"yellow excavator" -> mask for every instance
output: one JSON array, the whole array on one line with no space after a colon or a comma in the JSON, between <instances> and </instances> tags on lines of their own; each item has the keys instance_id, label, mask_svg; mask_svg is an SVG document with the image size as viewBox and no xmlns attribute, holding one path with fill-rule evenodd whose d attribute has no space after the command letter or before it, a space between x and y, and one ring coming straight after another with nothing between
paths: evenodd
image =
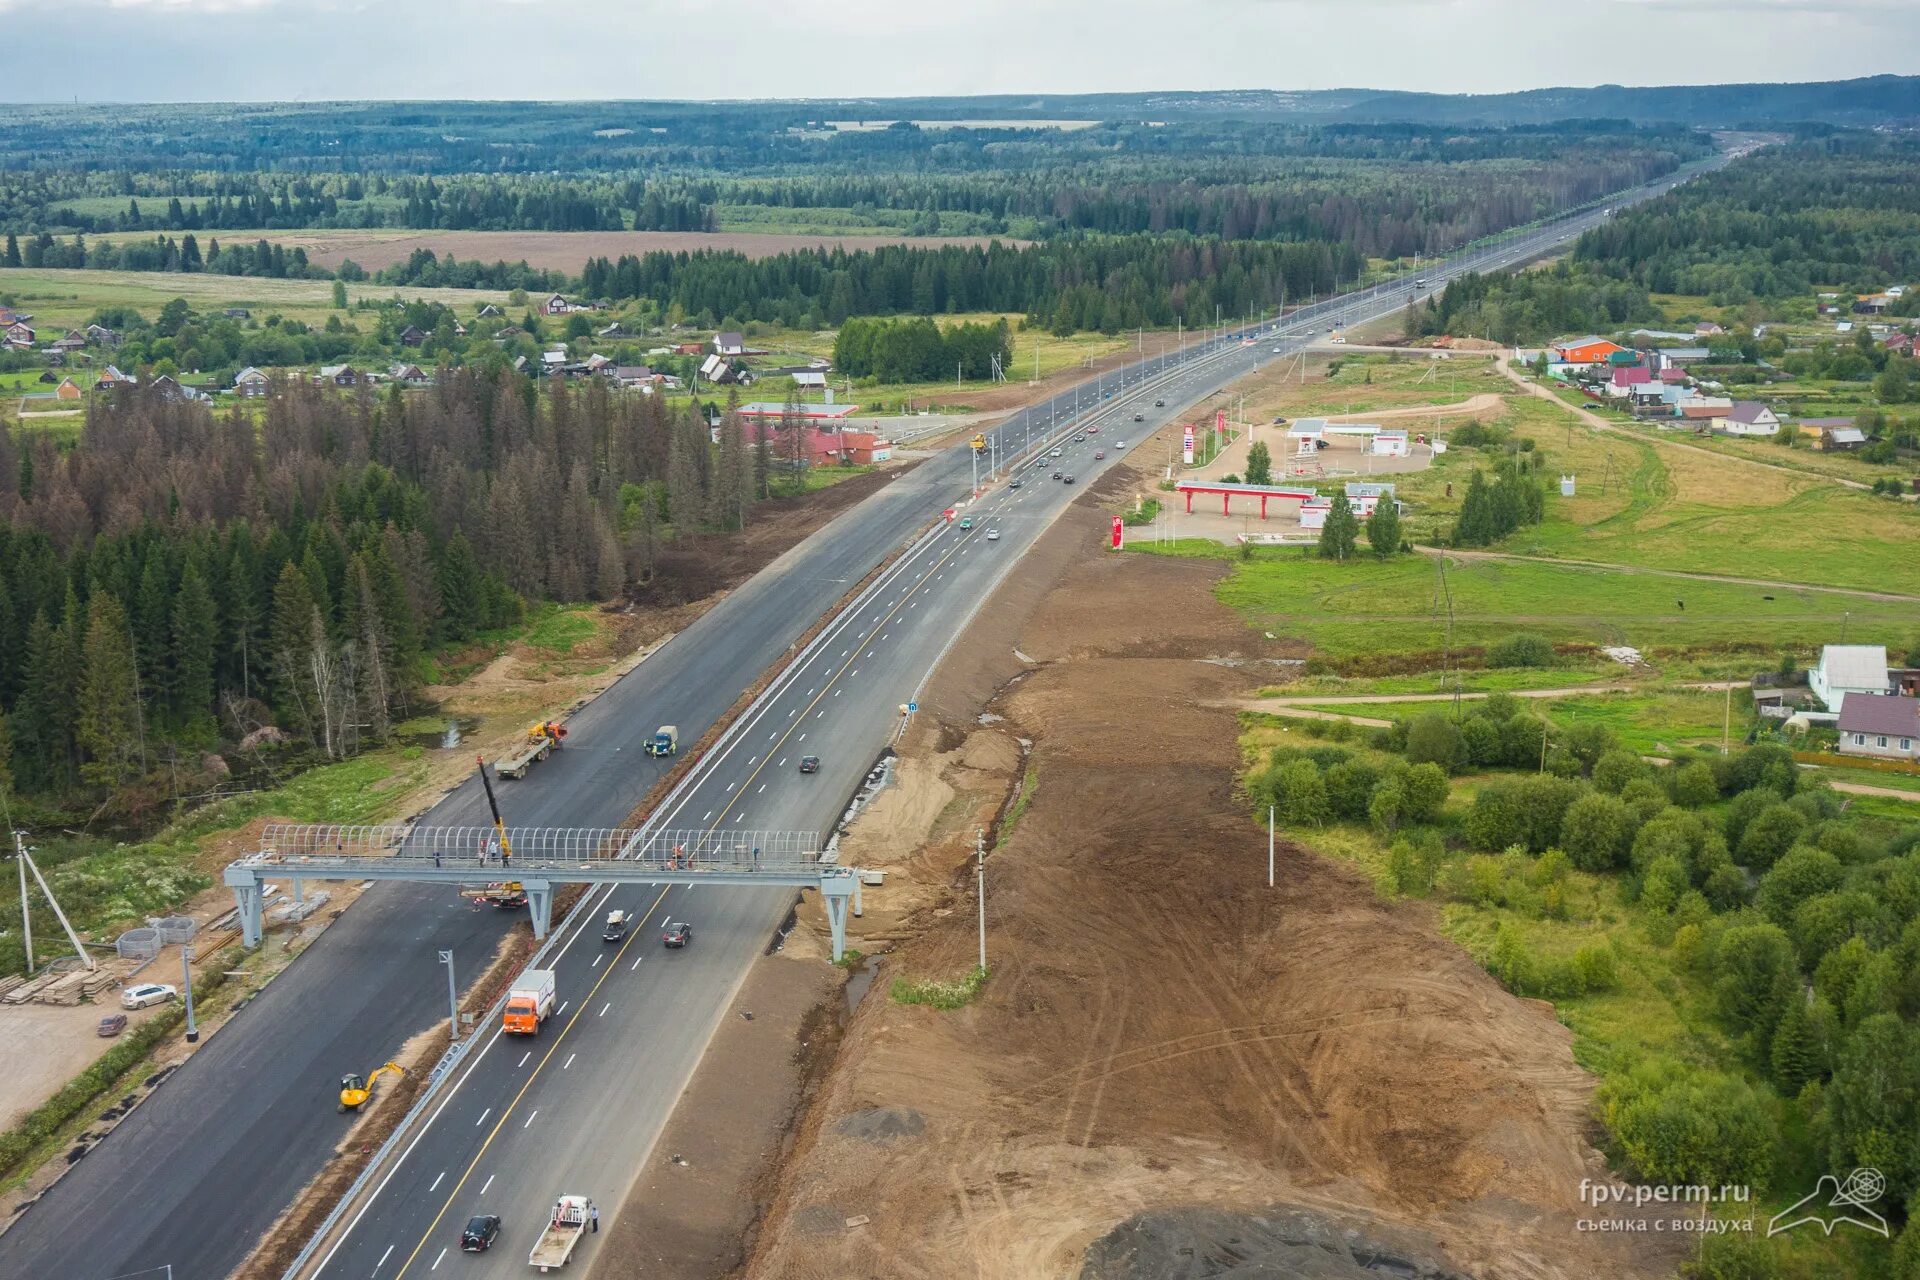
<instances>
[{"instance_id":1,"label":"yellow excavator","mask_svg":"<svg viewBox=\"0 0 1920 1280\"><path fill-rule=\"evenodd\" d=\"M390 1060L376 1069L369 1076L363 1076L359 1073L348 1073L341 1078L338 1108L339 1112L357 1111L371 1099L378 1079L384 1074L405 1075L405 1069Z\"/></svg>"}]
</instances>

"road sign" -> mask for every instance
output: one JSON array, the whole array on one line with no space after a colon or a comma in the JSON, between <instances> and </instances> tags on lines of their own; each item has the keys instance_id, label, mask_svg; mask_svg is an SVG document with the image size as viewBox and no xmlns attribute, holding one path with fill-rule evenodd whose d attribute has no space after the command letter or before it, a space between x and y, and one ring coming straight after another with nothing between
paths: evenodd
<instances>
[{"instance_id":1,"label":"road sign","mask_svg":"<svg viewBox=\"0 0 1920 1280\"><path fill-rule=\"evenodd\" d=\"M1124 523L1121 517L1115 516L1112 521L1111 536L1111 545L1114 550L1122 548L1124 540Z\"/></svg>"},{"instance_id":2,"label":"road sign","mask_svg":"<svg viewBox=\"0 0 1920 1280\"><path fill-rule=\"evenodd\" d=\"M1195 440L1194 428L1190 425L1183 430L1183 462L1187 465L1192 465L1194 460Z\"/></svg>"},{"instance_id":3,"label":"road sign","mask_svg":"<svg viewBox=\"0 0 1920 1280\"><path fill-rule=\"evenodd\" d=\"M917 701L910 701L907 705L907 710L910 714L917 712Z\"/></svg>"}]
</instances>

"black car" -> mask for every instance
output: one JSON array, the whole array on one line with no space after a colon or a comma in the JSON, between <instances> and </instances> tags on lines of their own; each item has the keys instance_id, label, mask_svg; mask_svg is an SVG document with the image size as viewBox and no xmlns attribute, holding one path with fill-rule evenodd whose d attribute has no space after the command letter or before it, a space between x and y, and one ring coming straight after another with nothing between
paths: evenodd
<instances>
[{"instance_id":1,"label":"black car","mask_svg":"<svg viewBox=\"0 0 1920 1280\"><path fill-rule=\"evenodd\" d=\"M684 922L669 922L663 934L663 941L665 946L669 948L677 948L684 947L690 943L692 936L691 925Z\"/></svg>"},{"instance_id":2,"label":"black car","mask_svg":"<svg viewBox=\"0 0 1920 1280\"><path fill-rule=\"evenodd\" d=\"M805 755L800 758L799 765L799 772L803 774L809 774L818 773L820 766L820 758L816 755Z\"/></svg>"},{"instance_id":3,"label":"black car","mask_svg":"<svg viewBox=\"0 0 1920 1280\"><path fill-rule=\"evenodd\" d=\"M1075 477L1071 474L1067 474L1063 476L1063 483L1069 485L1075 483Z\"/></svg>"},{"instance_id":4,"label":"black car","mask_svg":"<svg viewBox=\"0 0 1920 1280\"><path fill-rule=\"evenodd\" d=\"M1063 472L1056 470L1051 473L1050 478L1056 480L1061 479Z\"/></svg>"},{"instance_id":5,"label":"black car","mask_svg":"<svg viewBox=\"0 0 1920 1280\"><path fill-rule=\"evenodd\" d=\"M495 1242L501 1230L501 1219L494 1215L481 1215L471 1218L461 1233L461 1247L464 1252L486 1252Z\"/></svg>"},{"instance_id":6,"label":"black car","mask_svg":"<svg viewBox=\"0 0 1920 1280\"><path fill-rule=\"evenodd\" d=\"M1140 413L1135 413L1133 416L1133 422L1144 422L1144 415Z\"/></svg>"},{"instance_id":7,"label":"black car","mask_svg":"<svg viewBox=\"0 0 1920 1280\"><path fill-rule=\"evenodd\" d=\"M1015 478L1009 482L1009 489L1018 489L1022 487L1023 482L1019 479Z\"/></svg>"},{"instance_id":8,"label":"black car","mask_svg":"<svg viewBox=\"0 0 1920 1280\"><path fill-rule=\"evenodd\" d=\"M1154 403L1155 407L1164 407L1165 403L1164 399L1156 399Z\"/></svg>"}]
</instances>

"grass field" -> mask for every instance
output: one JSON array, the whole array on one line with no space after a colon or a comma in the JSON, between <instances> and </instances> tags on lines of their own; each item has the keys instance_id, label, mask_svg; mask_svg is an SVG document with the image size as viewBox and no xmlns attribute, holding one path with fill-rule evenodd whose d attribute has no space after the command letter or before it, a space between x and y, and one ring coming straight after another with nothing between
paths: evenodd
<instances>
[{"instance_id":1,"label":"grass field","mask_svg":"<svg viewBox=\"0 0 1920 1280\"><path fill-rule=\"evenodd\" d=\"M239 277L205 273L191 274L20 268L0 270L0 296L12 298L12 305L32 313L36 329L60 329L83 326L94 312L105 306L132 306L150 321L169 300L183 298L198 311L242 306L255 312L257 320L274 313L320 325L332 311L332 282ZM349 301L403 298L443 302L467 316L487 302L505 305L504 291L441 289L349 284Z\"/></svg>"},{"instance_id":2,"label":"grass field","mask_svg":"<svg viewBox=\"0 0 1920 1280\"><path fill-rule=\"evenodd\" d=\"M1652 653L1679 647L1793 646L1804 652L1836 638L1845 620L1850 641L1908 646L1920 633L1920 602L1880 602L1819 592L1688 581L1679 594L1672 579L1540 563L1458 561L1445 574L1452 601L1454 648L1485 646L1517 632L1533 632L1555 641L1631 645ZM1219 596L1256 627L1305 639L1336 663L1380 655L1426 654L1436 669L1447 637L1447 611L1435 560L1407 555L1384 562L1367 557L1341 564L1287 550L1258 550L1215 588ZM1173 548L1175 554L1234 559L1235 553L1217 544L1185 539ZM1684 593L1686 608L1676 609L1676 595Z\"/></svg>"},{"instance_id":3,"label":"grass field","mask_svg":"<svg viewBox=\"0 0 1920 1280\"><path fill-rule=\"evenodd\" d=\"M1482 392L1508 390L1505 380L1495 381L1490 358L1463 354L1438 362L1424 352L1411 351L1403 358L1378 353L1329 356L1318 352L1301 357L1276 359L1235 390L1245 393L1248 417L1260 421L1282 414L1291 417L1356 414L1382 409L1460 402ZM1315 376L1335 364L1339 367L1330 377Z\"/></svg>"}]
</instances>

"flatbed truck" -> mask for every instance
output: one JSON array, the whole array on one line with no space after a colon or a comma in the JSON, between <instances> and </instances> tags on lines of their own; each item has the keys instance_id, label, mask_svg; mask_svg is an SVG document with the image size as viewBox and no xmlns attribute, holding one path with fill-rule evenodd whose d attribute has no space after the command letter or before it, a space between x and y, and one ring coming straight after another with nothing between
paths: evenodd
<instances>
[{"instance_id":1,"label":"flatbed truck","mask_svg":"<svg viewBox=\"0 0 1920 1280\"><path fill-rule=\"evenodd\" d=\"M546 1227L536 1241L529 1255L529 1264L543 1273L568 1264L582 1236L588 1233L594 1204L590 1198L578 1195L561 1195L557 1201Z\"/></svg>"},{"instance_id":2,"label":"flatbed truck","mask_svg":"<svg viewBox=\"0 0 1920 1280\"><path fill-rule=\"evenodd\" d=\"M524 741L520 747L495 763L495 772L502 777L520 780L534 763L544 759L560 746L567 732L563 725L550 721L541 721L528 727Z\"/></svg>"}]
</instances>

